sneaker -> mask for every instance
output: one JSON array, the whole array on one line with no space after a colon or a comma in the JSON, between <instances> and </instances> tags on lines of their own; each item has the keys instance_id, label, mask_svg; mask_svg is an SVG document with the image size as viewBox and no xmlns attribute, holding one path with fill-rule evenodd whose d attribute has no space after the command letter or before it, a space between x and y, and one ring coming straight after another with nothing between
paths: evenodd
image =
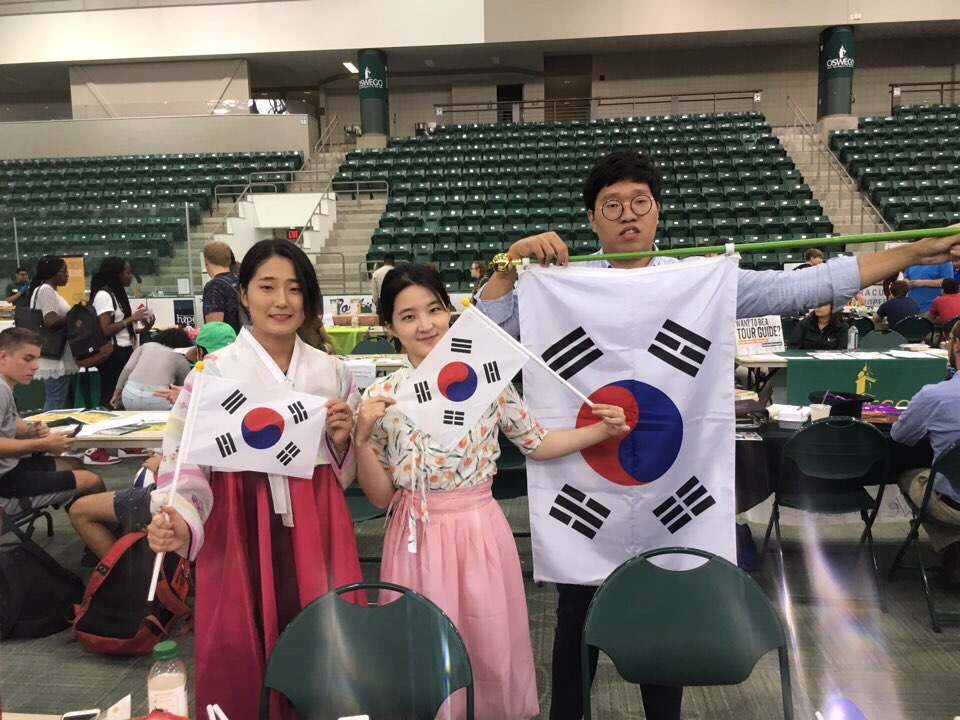
<instances>
[{"instance_id":1,"label":"sneaker","mask_svg":"<svg viewBox=\"0 0 960 720\"><path fill-rule=\"evenodd\" d=\"M124 449L118 449L117 457L122 459L127 458L142 457L146 457L150 454L148 449L144 448L128 448Z\"/></svg>"},{"instance_id":2,"label":"sneaker","mask_svg":"<svg viewBox=\"0 0 960 720\"><path fill-rule=\"evenodd\" d=\"M120 463L122 460L118 457L114 457L101 448L89 449L85 454L83 462L87 465L110 465Z\"/></svg>"}]
</instances>

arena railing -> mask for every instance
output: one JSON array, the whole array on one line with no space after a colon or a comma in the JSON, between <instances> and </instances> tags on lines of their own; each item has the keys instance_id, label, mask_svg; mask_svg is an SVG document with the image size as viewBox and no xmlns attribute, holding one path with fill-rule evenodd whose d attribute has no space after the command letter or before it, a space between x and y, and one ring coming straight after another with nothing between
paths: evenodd
<instances>
[{"instance_id":1,"label":"arena railing","mask_svg":"<svg viewBox=\"0 0 960 720\"><path fill-rule=\"evenodd\" d=\"M891 99L891 115L897 107L935 103L936 104L956 104L960 93L960 81L944 81L937 82L889 83L889 92Z\"/></svg>"},{"instance_id":2,"label":"arena railing","mask_svg":"<svg viewBox=\"0 0 960 720\"><path fill-rule=\"evenodd\" d=\"M469 123L488 124L503 122L523 122L589 120L650 115L671 115L689 113L712 113L750 110L759 111L762 99L762 89L717 92L675 93L630 96L578 98L476 103L450 103L434 105L436 121L440 125Z\"/></svg>"},{"instance_id":3,"label":"arena railing","mask_svg":"<svg viewBox=\"0 0 960 720\"><path fill-rule=\"evenodd\" d=\"M860 233L864 232L866 218L870 218L883 231L889 231L893 229L866 194L860 191L858 182L853 178L840 160L828 147L800 107L791 97L787 95L786 106L790 120L788 124L793 134L800 137L801 152L809 152L809 159L812 164L815 160L818 174L826 174L828 196L836 191L837 206L841 206L844 193L848 195L850 206L849 225L855 225L855 207L860 209Z\"/></svg>"}]
</instances>

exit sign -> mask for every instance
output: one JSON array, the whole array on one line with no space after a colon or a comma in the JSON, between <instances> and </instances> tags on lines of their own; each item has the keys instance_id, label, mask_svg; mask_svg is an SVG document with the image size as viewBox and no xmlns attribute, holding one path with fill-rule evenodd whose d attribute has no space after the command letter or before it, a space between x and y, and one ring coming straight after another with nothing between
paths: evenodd
<instances>
[{"instance_id":1,"label":"exit sign","mask_svg":"<svg viewBox=\"0 0 960 720\"><path fill-rule=\"evenodd\" d=\"M300 236L300 229L287 229L287 239L294 241L298 240Z\"/></svg>"}]
</instances>

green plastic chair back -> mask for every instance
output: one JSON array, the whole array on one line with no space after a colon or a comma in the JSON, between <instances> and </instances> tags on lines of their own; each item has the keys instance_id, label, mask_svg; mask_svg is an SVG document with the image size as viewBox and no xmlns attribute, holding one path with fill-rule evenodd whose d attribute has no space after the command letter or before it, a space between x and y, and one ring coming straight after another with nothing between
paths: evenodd
<instances>
[{"instance_id":1,"label":"green plastic chair back","mask_svg":"<svg viewBox=\"0 0 960 720\"><path fill-rule=\"evenodd\" d=\"M307 605L280 635L267 663L261 695L259 720L268 720L270 690L283 694L295 708L300 720L319 720L364 714L373 717L412 717L418 720L434 720L443 701L455 691L466 687L467 718L473 719L473 680L470 662L462 638L450 619L431 601L406 587L387 583L357 583L335 589ZM347 601L340 595L369 589L393 591L401 597L387 604L360 606Z\"/></svg>"},{"instance_id":2,"label":"green plastic chair back","mask_svg":"<svg viewBox=\"0 0 960 720\"><path fill-rule=\"evenodd\" d=\"M386 338L365 338L356 345L351 352L352 355L389 354L395 354L396 350Z\"/></svg>"},{"instance_id":3,"label":"green plastic chair back","mask_svg":"<svg viewBox=\"0 0 960 720\"><path fill-rule=\"evenodd\" d=\"M857 328L860 339L864 337L875 330L875 324L870 318L862 317L849 319L847 322L848 326Z\"/></svg>"},{"instance_id":4,"label":"green plastic chair back","mask_svg":"<svg viewBox=\"0 0 960 720\"><path fill-rule=\"evenodd\" d=\"M861 338L859 345L861 350L885 350L898 348L900 345L908 342L907 338L895 331L884 333L874 331L867 334Z\"/></svg>"},{"instance_id":5,"label":"green plastic chair back","mask_svg":"<svg viewBox=\"0 0 960 720\"><path fill-rule=\"evenodd\" d=\"M600 649L610 657L622 678L633 683L691 686L739 684L749 677L758 660L769 651L778 649L785 719L793 717L787 641L776 610L756 582L731 562L702 550L675 547L648 551L620 565L601 585L588 609L581 648L583 658L584 718L590 720L588 646ZM663 569L650 561L651 557L686 555L707 559L700 567L679 571Z\"/></svg>"},{"instance_id":6,"label":"green plastic chair back","mask_svg":"<svg viewBox=\"0 0 960 720\"><path fill-rule=\"evenodd\" d=\"M919 315L907 317L903 319L894 326L893 330L906 338L908 342L917 343L922 342L933 332L934 328L933 323L927 318Z\"/></svg>"}]
</instances>

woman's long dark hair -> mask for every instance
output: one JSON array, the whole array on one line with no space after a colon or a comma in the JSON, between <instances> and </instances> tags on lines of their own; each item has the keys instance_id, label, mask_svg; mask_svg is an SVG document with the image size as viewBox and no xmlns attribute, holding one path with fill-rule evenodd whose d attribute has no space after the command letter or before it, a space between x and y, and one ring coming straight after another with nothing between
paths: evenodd
<instances>
[{"instance_id":1,"label":"woman's long dark hair","mask_svg":"<svg viewBox=\"0 0 960 720\"><path fill-rule=\"evenodd\" d=\"M154 335L151 341L172 349L185 348L192 347L194 344L184 330L180 328L170 328L159 332Z\"/></svg>"},{"instance_id":2,"label":"woman's long dark hair","mask_svg":"<svg viewBox=\"0 0 960 720\"><path fill-rule=\"evenodd\" d=\"M31 293L35 290L43 283L49 280L59 273L66 263L61 257L53 255L45 255L38 259L33 277L30 284Z\"/></svg>"},{"instance_id":3,"label":"woman's long dark hair","mask_svg":"<svg viewBox=\"0 0 960 720\"><path fill-rule=\"evenodd\" d=\"M320 316L323 305L323 299L314 266L301 248L286 240L280 239L268 239L257 242L245 253L239 270L238 279L240 288L246 291L258 268L271 257L278 256L288 259L292 264L303 298L304 323L299 330L300 335L315 333L322 320Z\"/></svg>"},{"instance_id":4,"label":"woman's long dark hair","mask_svg":"<svg viewBox=\"0 0 960 720\"><path fill-rule=\"evenodd\" d=\"M104 258L98 270L92 277L91 282L90 297L91 303L100 290L105 290L112 293L123 312L125 318L133 315L126 290L121 281L120 276L129 261L115 256L109 256Z\"/></svg>"},{"instance_id":5,"label":"woman's long dark hair","mask_svg":"<svg viewBox=\"0 0 960 720\"><path fill-rule=\"evenodd\" d=\"M842 310L833 312L828 316L827 326L837 328L843 326L845 323ZM815 309L809 315L810 318L813 324L817 326L819 325Z\"/></svg>"}]
</instances>

